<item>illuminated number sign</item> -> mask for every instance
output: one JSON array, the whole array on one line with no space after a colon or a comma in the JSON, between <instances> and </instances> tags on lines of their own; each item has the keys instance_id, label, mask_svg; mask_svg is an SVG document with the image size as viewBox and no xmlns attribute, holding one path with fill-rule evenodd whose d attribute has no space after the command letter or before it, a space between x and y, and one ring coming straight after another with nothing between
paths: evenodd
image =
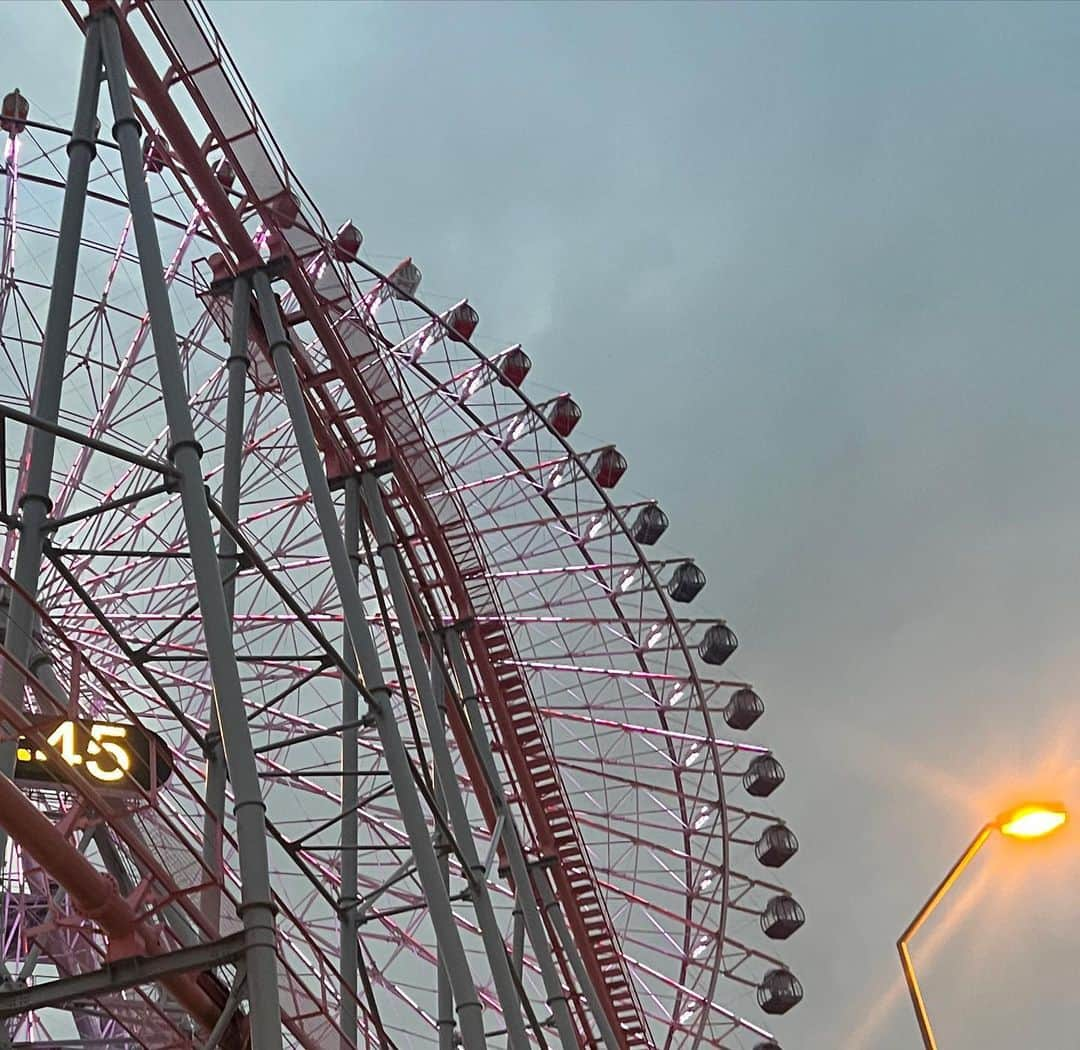
<instances>
[{"instance_id":1,"label":"illuminated number sign","mask_svg":"<svg viewBox=\"0 0 1080 1050\"><path fill-rule=\"evenodd\" d=\"M68 767L79 767L89 779L107 787L131 790L136 786L149 790L167 779L174 766L167 746L157 735L136 725L101 722L86 723L51 719L42 723L39 728L56 755L37 748L27 738L20 738L14 779L38 784L63 782L70 779Z\"/></svg>"}]
</instances>

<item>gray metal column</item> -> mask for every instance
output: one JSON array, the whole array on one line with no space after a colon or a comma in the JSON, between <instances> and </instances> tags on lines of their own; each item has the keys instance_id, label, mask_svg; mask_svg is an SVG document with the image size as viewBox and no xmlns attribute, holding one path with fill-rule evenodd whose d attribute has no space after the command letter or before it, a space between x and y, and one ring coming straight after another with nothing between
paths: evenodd
<instances>
[{"instance_id":1,"label":"gray metal column","mask_svg":"<svg viewBox=\"0 0 1080 1050\"><path fill-rule=\"evenodd\" d=\"M94 17L100 22L105 65L115 118L114 135L120 150L150 322L171 444L168 454L179 474L179 488L198 602L202 613L205 641L233 792L241 883L240 912L246 935L246 958L253 1045L262 1050L281 1050L282 1043L273 898L270 885L265 812L249 729L200 462L201 449L195 437L158 242L153 211L142 168L139 122L135 115L127 79L118 24L110 10Z\"/></svg>"},{"instance_id":2,"label":"gray metal column","mask_svg":"<svg viewBox=\"0 0 1080 1050\"><path fill-rule=\"evenodd\" d=\"M416 626L409 594L376 475L367 471L362 480L365 507L373 527L378 553L386 575L398 624L419 698L438 780L454 837L471 876L471 895L485 951L499 998L511 1046L528 1046L529 1038L523 1017L518 989L513 977L505 945L487 887L484 865L477 851L470 822L460 790L452 756L447 741L443 714L435 698Z\"/></svg>"},{"instance_id":3,"label":"gray metal column","mask_svg":"<svg viewBox=\"0 0 1080 1050\"><path fill-rule=\"evenodd\" d=\"M341 678L342 694L341 722L345 727L341 740L341 884L339 893L340 925L341 1016L341 1050L351 1050L358 1042L358 1003L357 999L359 960L358 869L358 743L359 695L356 686L347 675ZM359 567L360 492L358 480L350 477L345 486L344 541L350 560L350 572L354 585L358 586ZM356 673L356 656L349 639L347 629L343 627L342 656L349 669Z\"/></svg>"},{"instance_id":4,"label":"gray metal column","mask_svg":"<svg viewBox=\"0 0 1080 1050\"><path fill-rule=\"evenodd\" d=\"M446 972L443 954L440 949L437 953L436 1021L438 1041L438 1050L454 1050L455 1042L455 1026L453 1008L453 992ZM447 850L448 846L441 828L436 833L436 841L440 874L444 885L449 895L449 856ZM444 821L447 816L440 783L436 780L434 790L436 807Z\"/></svg>"},{"instance_id":5,"label":"gray metal column","mask_svg":"<svg viewBox=\"0 0 1080 1050\"><path fill-rule=\"evenodd\" d=\"M221 497L221 510L234 523L238 523L242 465L251 291L248 279L241 275L233 281L230 338L230 355L227 361L227 397ZM212 704L205 746L206 768L205 802L208 810L204 816L203 861L215 879L223 878L223 821L225 810L227 773L217 706ZM218 541L218 551L227 614L231 625L234 619L236 582L235 567L236 543L228 529L220 529ZM202 893L202 909L215 932L220 932L221 888L215 882Z\"/></svg>"},{"instance_id":6,"label":"gray metal column","mask_svg":"<svg viewBox=\"0 0 1080 1050\"><path fill-rule=\"evenodd\" d=\"M68 146L68 168L54 262L54 269L32 413L54 426L58 420L90 166L96 154L95 122L100 90L102 58L100 23L92 18L87 26L75 116ZM50 488L56 437L45 429L34 429L30 436L30 454L21 509L20 532L14 575L15 582L33 598L37 593L47 517L51 509ZM24 665L30 661L35 616L32 605L15 589L11 592L4 646ZM0 677L0 693L22 707L25 678L15 665L6 659ZM9 776L14 772L16 740L0 743L0 771ZM8 835L0 831L0 869Z\"/></svg>"},{"instance_id":7,"label":"gray metal column","mask_svg":"<svg viewBox=\"0 0 1080 1050\"><path fill-rule=\"evenodd\" d=\"M440 954L437 961L436 1018L438 1038L438 1050L454 1050L453 995ZM448 844L440 826L436 835L439 863L443 883L449 894L449 865ZM435 661L439 658L433 648L431 655L432 662L431 675L433 690L441 715L445 717L445 681L440 673L436 673ZM444 824L447 818L441 785L436 777L434 788L435 803Z\"/></svg>"},{"instance_id":8,"label":"gray metal column","mask_svg":"<svg viewBox=\"0 0 1080 1050\"><path fill-rule=\"evenodd\" d=\"M291 420L303 466L343 609L343 614L363 678L373 696L368 708L378 731L389 773L439 943L446 956L462 1035L468 1050L481 1050L486 1046L482 1010L448 896L442 884L438 863L412 776L410 762L392 708L389 691L384 683L379 658L356 581L352 578L348 554L291 355L291 348L267 274L258 270L253 279L263 326L270 343L272 359Z\"/></svg>"},{"instance_id":9,"label":"gray metal column","mask_svg":"<svg viewBox=\"0 0 1080 1050\"><path fill-rule=\"evenodd\" d=\"M503 817L502 840L526 930L539 967L548 1005L552 1012L563 1050L576 1050L579 1044L567 1000L551 951L546 929L535 895L528 865L502 786L481 713L475 688L458 632L449 629L444 636L474 745L487 775L496 817ZM609 1050L618 1050L618 1045L608 1027L611 1039L604 1038Z\"/></svg>"}]
</instances>

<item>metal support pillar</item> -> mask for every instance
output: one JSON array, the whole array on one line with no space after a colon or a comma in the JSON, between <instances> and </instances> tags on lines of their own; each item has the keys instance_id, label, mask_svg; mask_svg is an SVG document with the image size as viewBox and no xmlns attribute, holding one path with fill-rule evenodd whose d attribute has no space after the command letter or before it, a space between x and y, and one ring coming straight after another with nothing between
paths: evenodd
<instances>
[{"instance_id":1,"label":"metal support pillar","mask_svg":"<svg viewBox=\"0 0 1080 1050\"><path fill-rule=\"evenodd\" d=\"M358 865L358 742L359 696L356 684L347 676L342 674L342 723L345 727L341 739L341 884L339 893L341 997L341 1050L350 1050L358 1043L358 1008L357 993L359 962ZM360 494L358 481L351 477L345 486L344 539L350 562L350 574L354 585L358 587L359 567ZM350 671L357 672L355 651L349 641L347 629L343 628L342 656Z\"/></svg>"},{"instance_id":2,"label":"metal support pillar","mask_svg":"<svg viewBox=\"0 0 1080 1050\"><path fill-rule=\"evenodd\" d=\"M90 166L96 154L95 122L101 83L102 50L100 24L92 19L87 26L75 116L68 146L68 167L56 247L52 282L32 413L54 427L58 420ZM37 593L48 514L51 510L50 487L56 436L48 428L33 428L29 438L29 460L24 491L21 502L20 531L14 574L15 583L33 600ZM15 588L11 592L4 644L15 659L28 666L35 618L32 603ZM15 663L6 659L0 675L0 693L22 709L25 679ZM11 777L15 766L16 740L0 742L0 772ZM2 869L7 837L0 831L0 865Z\"/></svg>"},{"instance_id":3,"label":"metal support pillar","mask_svg":"<svg viewBox=\"0 0 1080 1050\"><path fill-rule=\"evenodd\" d=\"M362 675L372 695L369 709L380 737L387 766L440 947L445 952L462 1035L468 1050L482 1050L486 1046L482 1009L448 896L442 884L438 864L413 778L409 758L393 713L389 690L383 680L380 661L356 581L352 577L349 558L293 361L291 348L266 272L256 271L254 283L262 323L270 345L272 360L289 413L308 485L341 601L344 618Z\"/></svg>"},{"instance_id":4,"label":"metal support pillar","mask_svg":"<svg viewBox=\"0 0 1080 1050\"><path fill-rule=\"evenodd\" d=\"M512 1046L527 1046L529 1039L522 1014L519 993L511 971L506 948L488 890L483 862L478 854L447 739L442 712L435 698L414 617L412 605L376 474L367 471L361 481L365 508L372 524L378 552L389 586L392 601L424 718L436 773L454 837L470 876L470 892L486 954Z\"/></svg>"},{"instance_id":5,"label":"metal support pillar","mask_svg":"<svg viewBox=\"0 0 1080 1050\"><path fill-rule=\"evenodd\" d=\"M454 1050L455 1030L453 1012L453 993L446 973L441 951L437 959L436 1019L438 1042L438 1050ZM450 886L448 844L440 826L436 833L436 840L441 878L448 894ZM445 714L445 682L432 666L432 685L441 716ZM440 780L436 778L434 786L435 803L443 823L448 819ZM432 651L432 661L438 655Z\"/></svg>"},{"instance_id":6,"label":"metal support pillar","mask_svg":"<svg viewBox=\"0 0 1080 1050\"><path fill-rule=\"evenodd\" d=\"M169 455L179 475L179 488L198 602L202 615L206 646L233 793L241 882L240 913L247 936L246 963L253 1045L262 1050L281 1050L282 1042L273 900L270 885L265 811L246 713L201 467L201 449L195 437L149 193L145 181L139 144L140 126L133 109L117 21L111 9L91 18L100 24L103 55L115 119L114 134L121 155L166 416L170 433Z\"/></svg>"},{"instance_id":7,"label":"metal support pillar","mask_svg":"<svg viewBox=\"0 0 1080 1050\"><path fill-rule=\"evenodd\" d=\"M230 355L227 361L227 396L221 501L221 509L234 523L238 523L243 445L245 398L248 358L247 352L251 294L250 284L246 277L240 276L233 281L230 338ZM203 860L214 881L202 894L202 909L214 931L220 931L221 889L219 883L223 876L223 823L226 799L226 766L217 706L212 704L205 745L206 771ZM227 614L232 625L235 609L236 574L234 570L237 547L232 534L226 529L220 529L218 541L218 551Z\"/></svg>"},{"instance_id":8,"label":"metal support pillar","mask_svg":"<svg viewBox=\"0 0 1080 1050\"><path fill-rule=\"evenodd\" d=\"M527 861L503 790L480 710L476 691L457 631L449 630L444 636L474 745L487 776L496 817L502 817L502 842L515 887L518 905L540 970L547 1003L552 1012L563 1050L577 1050L579 1044L567 1000L550 947L545 926L535 895ZM608 1024L605 1044L609 1050L620 1050ZM600 1010L601 1025L606 1024L606 1018Z\"/></svg>"}]
</instances>

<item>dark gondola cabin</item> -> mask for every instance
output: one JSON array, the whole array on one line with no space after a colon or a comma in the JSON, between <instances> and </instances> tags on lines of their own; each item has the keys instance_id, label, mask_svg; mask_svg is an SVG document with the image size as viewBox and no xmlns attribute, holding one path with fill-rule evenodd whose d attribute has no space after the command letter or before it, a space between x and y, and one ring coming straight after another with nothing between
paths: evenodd
<instances>
[{"instance_id":1,"label":"dark gondola cabin","mask_svg":"<svg viewBox=\"0 0 1080 1050\"><path fill-rule=\"evenodd\" d=\"M231 187L235 180L235 172L232 166L228 161L223 159L216 164L213 170L214 177L218 183L227 189Z\"/></svg>"},{"instance_id":2,"label":"dark gondola cabin","mask_svg":"<svg viewBox=\"0 0 1080 1050\"><path fill-rule=\"evenodd\" d=\"M749 764L742 778L743 787L751 795L758 797L766 797L772 794L783 782L785 778L785 773L781 764L771 754L762 754L754 758Z\"/></svg>"},{"instance_id":3,"label":"dark gondola cabin","mask_svg":"<svg viewBox=\"0 0 1080 1050\"><path fill-rule=\"evenodd\" d=\"M786 825L777 822L765 829L755 846L755 851L757 858L762 865L772 868L778 868L788 861L798 850L798 840Z\"/></svg>"},{"instance_id":4,"label":"dark gondola cabin","mask_svg":"<svg viewBox=\"0 0 1080 1050\"><path fill-rule=\"evenodd\" d=\"M334 236L333 245L335 257L340 261L345 262L356 259L363 242L362 232L351 222L346 222L338 230Z\"/></svg>"},{"instance_id":5,"label":"dark gondola cabin","mask_svg":"<svg viewBox=\"0 0 1080 1050\"><path fill-rule=\"evenodd\" d=\"M684 603L692 600L705 586L706 580L704 572L692 561L684 561L677 566L667 586L668 593L673 601Z\"/></svg>"},{"instance_id":6,"label":"dark gondola cabin","mask_svg":"<svg viewBox=\"0 0 1080 1050\"><path fill-rule=\"evenodd\" d=\"M392 289L393 298L403 302L416 294L422 279L421 271L409 258L401 262L388 276L388 282Z\"/></svg>"},{"instance_id":7,"label":"dark gondola cabin","mask_svg":"<svg viewBox=\"0 0 1080 1050\"><path fill-rule=\"evenodd\" d=\"M757 998L759 1005L764 1012L775 1015L786 1013L801 1001L803 994L801 984L792 972L783 967L767 971L758 987Z\"/></svg>"},{"instance_id":8,"label":"dark gondola cabin","mask_svg":"<svg viewBox=\"0 0 1080 1050\"><path fill-rule=\"evenodd\" d=\"M291 229L296 223L300 210L300 205L295 195L287 189L283 189L267 203L275 226L281 230Z\"/></svg>"},{"instance_id":9,"label":"dark gondola cabin","mask_svg":"<svg viewBox=\"0 0 1080 1050\"><path fill-rule=\"evenodd\" d=\"M758 694L752 689L748 687L742 687L733 692L722 712L725 721L729 727L738 730L745 730L751 727L760 717L764 711L764 703Z\"/></svg>"},{"instance_id":10,"label":"dark gondola cabin","mask_svg":"<svg viewBox=\"0 0 1080 1050\"><path fill-rule=\"evenodd\" d=\"M802 908L794 898L786 894L778 894L770 899L761 915L761 929L771 940L786 940L805 923L805 914Z\"/></svg>"},{"instance_id":11,"label":"dark gondola cabin","mask_svg":"<svg viewBox=\"0 0 1080 1050\"><path fill-rule=\"evenodd\" d=\"M738 646L738 640L733 630L725 623L718 623L709 627L698 646L698 654L704 662L713 666L722 666L736 650Z\"/></svg>"},{"instance_id":12,"label":"dark gondola cabin","mask_svg":"<svg viewBox=\"0 0 1080 1050\"><path fill-rule=\"evenodd\" d=\"M16 135L22 132L29 114L29 104L26 98L16 89L4 97L0 109L0 129L11 135Z\"/></svg>"},{"instance_id":13,"label":"dark gondola cabin","mask_svg":"<svg viewBox=\"0 0 1080 1050\"><path fill-rule=\"evenodd\" d=\"M655 504L649 504L641 508L631 526L631 534L636 543L647 546L654 544L664 533L668 527L669 520L665 513Z\"/></svg>"},{"instance_id":14,"label":"dark gondola cabin","mask_svg":"<svg viewBox=\"0 0 1080 1050\"><path fill-rule=\"evenodd\" d=\"M143 148L143 159L147 172L156 174L164 170L167 159L164 146L157 136L151 135L146 138Z\"/></svg>"}]
</instances>

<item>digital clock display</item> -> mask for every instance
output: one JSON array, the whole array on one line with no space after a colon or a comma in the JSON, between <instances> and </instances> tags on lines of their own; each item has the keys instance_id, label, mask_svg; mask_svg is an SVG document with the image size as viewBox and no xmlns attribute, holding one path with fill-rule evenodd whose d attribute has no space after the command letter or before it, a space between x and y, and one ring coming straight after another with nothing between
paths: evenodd
<instances>
[{"instance_id":1,"label":"digital clock display","mask_svg":"<svg viewBox=\"0 0 1080 1050\"><path fill-rule=\"evenodd\" d=\"M49 719L37 727L55 753L38 748L24 736L19 741L14 779L39 785L63 783L71 779L69 769L77 767L92 781L113 789L132 790L138 787L148 790L163 783L173 771L172 757L166 744L155 734L141 727L130 724Z\"/></svg>"}]
</instances>

